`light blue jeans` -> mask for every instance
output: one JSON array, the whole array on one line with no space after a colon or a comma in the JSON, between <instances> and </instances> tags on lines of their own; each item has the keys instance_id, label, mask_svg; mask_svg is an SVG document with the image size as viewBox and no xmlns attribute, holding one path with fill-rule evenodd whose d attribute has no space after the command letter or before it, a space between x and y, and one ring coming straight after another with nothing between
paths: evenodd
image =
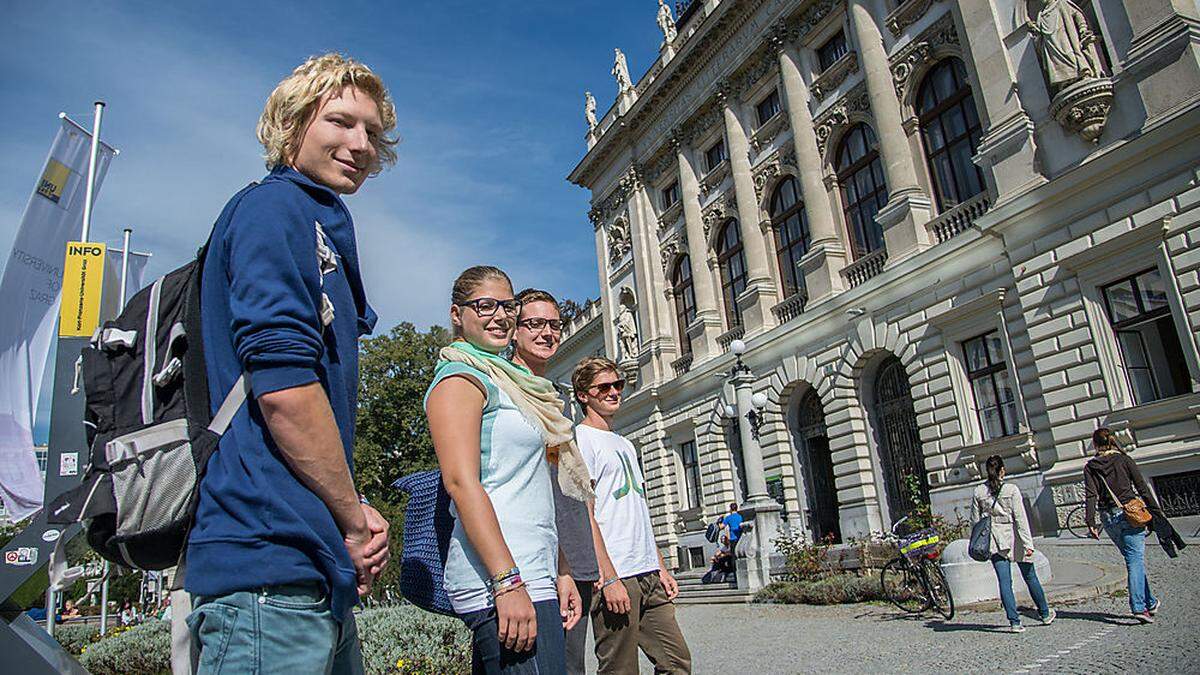
<instances>
[{"instance_id":1,"label":"light blue jeans","mask_svg":"<svg viewBox=\"0 0 1200 675\"><path fill-rule=\"evenodd\" d=\"M1102 513L1105 530L1121 552L1125 560L1127 571L1129 600L1131 612L1140 613L1157 606L1158 602L1152 594L1145 566L1145 541L1147 534L1145 527L1136 527L1129 523L1121 509L1114 508Z\"/></svg>"},{"instance_id":2,"label":"light blue jeans","mask_svg":"<svg viewBox=\"0 0 1200 675\"><path fill-rule=\"evenodd\" d=\"M314 584L271 586L258 591L237 592L217 597L193 596L193 610L186 620L199 651L198 675L225 673L285 673L289 675L358 675L364 672L359 637L352 613L340 625L334 618L324 593Z\"/></svg>"},{"instance_id":3,"label":"light blue jeans","mask_svg":"<svg viewBox=\"0 0 1200 675\"><path fill-rule=\"evenodd\" d=\"M991 559L998 581L999 586L1000 598L1010 625L1021 625L1021 620L1013 590L1011 571L1011 561L995 553ZM1049 615L1049 608L1033 562L1017 562L1018 566L1041 618L1046 619Z\"/></svg>"}]
</instances>

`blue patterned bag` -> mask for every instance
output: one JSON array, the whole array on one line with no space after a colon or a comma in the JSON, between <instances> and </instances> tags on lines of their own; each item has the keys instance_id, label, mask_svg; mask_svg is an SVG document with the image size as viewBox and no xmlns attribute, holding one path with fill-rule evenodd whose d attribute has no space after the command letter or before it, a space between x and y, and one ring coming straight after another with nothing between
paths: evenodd
<instances>
[{"instance_id":1,"label":"blue patterned bag","mask_svg":"<svg viewBox=\"0 0 1200 675\"><path fill-rule=\"evenodd\" d=\"M450 509L451 500L442 482L440 470L429 470L402 477L394 482L392 486L410 495L405 514L401 560L400 590L408 601L424 610L445 615L456 616L444 587L445 562L454 524Z\"/></svg>"}]
</instances>

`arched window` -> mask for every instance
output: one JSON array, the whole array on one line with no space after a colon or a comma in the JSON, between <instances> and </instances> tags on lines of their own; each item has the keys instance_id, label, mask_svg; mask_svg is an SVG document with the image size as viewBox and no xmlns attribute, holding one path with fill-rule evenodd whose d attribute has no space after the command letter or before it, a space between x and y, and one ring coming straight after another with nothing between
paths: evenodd
<instances>
[{"instance_id":1,"label":"arched window","mask_svg":"<svg viewBox=\"0 0 1200 675\"><path fill-rule=\"evenodd\" d=\"M737 305L736 299L746 288L747 279L746 268L738 221L732 219L726 222L719 234L716 250L722 285L722 296L724 301L726 317L730 328L741 325L742 319L740 310Z\"/></svg>"},{"instance_id":2,"label":"arched window","mask_svg":"<svg viewBox=\"0 0 1200 675\"><path fill-rule=\"evenodd\" d=\"M925 152L939 210L948 209L982 192L984 187L982 174L972 160L977 151L981 134L981 125L963 64L955 57L939 62L926 76L919 91L917 105Z\"/></svg>"},{"instance_id":3,"label":"arched window","mask_svg":"<svg viewBox=\"0 0 1200 675\"><path fill-rule=\"evenodd\" d=\"M687 333L687 328L696 317L696 304L689 256L683 255L676 264L672 276L672 291L674 300L677 326L680 342L682 354L690 354L692 350L690 338Z\"/></svg>"},{"instance_id":4,"label":"arched window","mask_svg":"<svg viewBox=\"0 0 1200 675\"><path fill-rule=\"evenodd\" d=\"M810 247L811 237L798 185L794 177L788 176L776 188L770 204L771 221L775 236L777 256L784 293L784 297L790 297L802 289L804 285L803 276L798 266L800 260Z\"/></svg>"},{"instance_id":5,"label":"arched window","mask_svg":"<svg viewBox=\"0 0 1200 675\"><path fill-rule=\"evenodd\" d=\"M888 193L885 178L879 156L877 139L871 128L864 124L859 124L848 132L842 141L837 156L837 176L842 195L845 219L850 235L854 257L858 258L883 247L883 232L873 216L887 203Z\"/></svg>"}]
</instances>

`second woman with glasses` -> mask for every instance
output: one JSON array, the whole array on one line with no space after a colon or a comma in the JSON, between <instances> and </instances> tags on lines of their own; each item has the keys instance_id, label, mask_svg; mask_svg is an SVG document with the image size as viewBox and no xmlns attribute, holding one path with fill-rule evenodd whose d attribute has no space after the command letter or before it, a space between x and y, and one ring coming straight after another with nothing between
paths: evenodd
<instances>
[{"instance_id":1,"label":"second woman with glasses","mask_svg":"<svg viewBox=\"0 0 1200 675\"><path fill-rule=\"evenodd\" d=\"M444 484L452 500L455 523L445 563L445 585L451 604L473 633L473 673L564 673L564 628L569 629L579 620L576 612L560 616L560 602L569 609L579 607L578 595L569 576L560 576L554 502L548 460L559 462L560 485L567 496L583 500L592 496L580 454L574 445L571 424L561 413L562 403L550 382L499 356L512 338L519 307L507 275L496 267L478 266L464 271L454 283L450 316L456 340L442 350L424 405Z\"/></svg>"}]
</instances>

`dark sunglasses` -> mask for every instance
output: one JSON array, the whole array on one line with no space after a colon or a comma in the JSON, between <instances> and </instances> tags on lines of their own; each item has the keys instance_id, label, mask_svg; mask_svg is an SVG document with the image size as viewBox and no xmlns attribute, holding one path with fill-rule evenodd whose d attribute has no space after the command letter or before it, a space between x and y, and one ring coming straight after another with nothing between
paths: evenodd
<instances>
[{"instance_id":1,"label":"dark sunglasses","mask_svg":"<svg viewBox=\"0 0 1200 675\"><path fill-rule=\"evenodd\" d=\"M502 308L506 315L516 315L521 307L521 303L518 299L499 300L488 297L484 297L456 304L460 306L469 307L474 310L476 314L482 318L487 318L493 316L498 310Z\"/></svg>"},{"instance_id":2,"label":"dark sunglasses","mask_svg":"<svg viewBox=\"0 0 1200 675\"><path fill-rule=\"evenodd\" d=\"M595 395L602 397L607 395L610 390L615 390L616 393L621 394L627 382L623 379L619 379L612 382L601 383L588 387L588 391L596 390L597 394Z\"/></svg>"},{"instance_id":3,"label":"dark sunglasses","mask_svg":"<svg viewBox=\"0 0 1200 675\"><path fill-rule=\"evenodd\" d=\"M548 319L537 317L519 321L518 325L536 333L543 330L547 325L553 333L560 333L563 326L563 321L558 319Z\"/></svg>"}]
</instances>

